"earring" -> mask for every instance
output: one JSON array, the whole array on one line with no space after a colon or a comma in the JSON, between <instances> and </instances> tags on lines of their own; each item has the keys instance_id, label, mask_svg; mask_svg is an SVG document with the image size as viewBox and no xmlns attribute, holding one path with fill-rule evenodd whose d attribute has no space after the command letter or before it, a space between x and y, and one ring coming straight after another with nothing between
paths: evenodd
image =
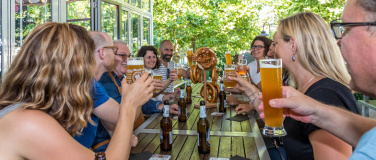
<instances>
[{"instance_id":1,"label":"earring","mask_svg":"<svg viewBox=\"0 0 376 160\"><path fill-rule=\"evenodd\" d=\"M293 63L295 60L295 56L293 54L292 59Z\"/></svg>"}]
</instances>

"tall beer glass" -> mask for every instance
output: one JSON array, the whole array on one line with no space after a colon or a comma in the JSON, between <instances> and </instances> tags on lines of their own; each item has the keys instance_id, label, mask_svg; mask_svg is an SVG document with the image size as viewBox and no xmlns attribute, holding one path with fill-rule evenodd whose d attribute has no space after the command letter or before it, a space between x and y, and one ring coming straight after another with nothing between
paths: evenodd
<instances>
[{"instance_id":1,"label":"tall beer glass","mask_svg":"<svg viewBox=\"0 0 376 160\"><path fill-rule=\"evenodd\" d=\"M263 130L263 134L269 136L277 137L281 136L285 136L287 134L283 126L283 108L279 109L270 107L269 102L272 99L278 98L282 98L282 59L266 59L264 60L260 60L260 69L263 100L265 116L265 126Z\"/></svg>"},{"instance_id":2,"label":"tall beer glass","mask_svg":"<svg viewBox=\"0 0 376 160\"><path fill-rule=\"evenodd\" d=\"M174 68L176 75L177 73L178 79L181 79L182 75L183 67L181 64L175 64Z\"/></svg>"},{"instance_id":3,"label":"tall beer glass","mask_svg":"<svg viewBox=\"0 0 376 160\"><path fill-rule=\"evenodd\" d=\"M163 82L162 78L162 74L156 73L157 72L152 72L152 78L155 79L159 80ZM155 89L154 91L159 92L160 90L159 89Z\"/></svg>"},{"instance_id":4,"label":"tall beer glass","mask_svg":"<svg viewBox=\"0 0 376 160\"><path fill-rule=\"evenodd\" d=\"M127 69L126 80L128 84L132 84L133 83L139 78L140 78L144 71L144 62L143 57L132 57L127 59Z\"/></svg>"},{"instance_id":5,"label":"tall beer glass","mask_svg":"<svg viewBox=\"0 0 376 160\"><path fill-rule=\"evenodd\" d=\"M225 52L226 63L227 65L231 65L231 52L227 51L228 52Z\"/></svg>"},{"instance_id":6,"label":"tall beer glass","mask_svg":"<svg viewBox=\"0 0 376 160\"><path fill-rule=\"evenodd\" d=\"M237 69L238 73L243 76L246 74L247 70L247 60L243 59L240 59L238 64Z\"/></svg>"},{"instance_id":7,"label":"tall beer glass","mask_svg":"<svg viewBox=\"0 0 376 160\"><path fill-rule=\"evenodd\" d=\"M235 71L235 65L225 65L225 68L223 74L223 82L225 87L230 88L234 88L237 82L235 80L231 80L227 78L230 76L234 77L236 76Z\"/></svg>"},{"instance_id":8,"label":"tall beer glass","mask_svg":"<svg viewBox=\"0 0 376 160\"><path fill-rule=\"evenodd\" d=\"M187 50L187 54L188 58L187 56L188 60L188 66L190 66L190 68L193 64L193 50L194 49L190 48Z\"/></svg>"}]
</instances>

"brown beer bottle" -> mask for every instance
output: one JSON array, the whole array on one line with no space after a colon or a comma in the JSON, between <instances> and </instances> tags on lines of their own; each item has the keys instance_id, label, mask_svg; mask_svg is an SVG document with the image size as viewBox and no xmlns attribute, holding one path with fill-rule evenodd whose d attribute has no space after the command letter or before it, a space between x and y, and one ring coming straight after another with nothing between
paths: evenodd
<instances>
[{"instance_id":1,"label":"brown beer bottle","mask_svg":"<svg viewBox=\"0 0 376 160\"><path fill-rule=\"evenodd\" d=\"M95 159L93 160L106 160L106 156L105 152L97 152L99 153L95 153Z\"/></svg>"},{"instance_id":2,"label":"brown beer bottle","mask_svg":"<svg viewBox=\"0 0 376 160\"><path fill-rule=\"evenodd\" d=\"M190 79L188 79L188 83L186 89L186 94L187 92L186 96L187 94L186 100L186 104L191 104L192 102L192 90L191 83Z\"/></svg>"},{"instance_id":3,"label":"brown beer bottle","mask_svg":"<svg viewBox=\"0 0 376 160\"><path fill-rule=\"evenodd\" d=\"M178 102L179 112L178 110L179 117L178 115L178 120L181 122L186 122L187 118L187 113L186 102L184 98L184 88L182 85L180 88L181 93L180 94L180 98Z\"/></svg>"},{"instance_id":4,"label":"brown beer bottle","mask_svg":"<svg viewBox=\"0 0 376 160\"><path fill-rule=\"evenodd\" d=\"M224 91L224 85L222 80L220 81L220 85L219 100L219 112L224 112L226 111L225 107L226 109L226 95Z\"/></svg>"},{"instance_id":5,"label":"brown beer bottle","mask_svg":"<svg viewBox=\"0 0 376 160\"><path fill-rule=\"evenodd\" d=\"M199 153L203 153L203 154L211 152L210 151L210 128L208 120L206 118L206 112L205 101L201 101L200 104L200 117L197 124L198 140L198 149Z\"/></svg>"},{"instance_id":6,"label":"brown beer bottle","mask_svg":"<svg viewBox=\"0 0 376 160\"><path fill-rule=\"evenodd\" d=\"M160 147L162 151L170 151L172 148L172 122L169 117L169 101L165 99L164 104L163 113L163 117L160 123Z\"/></svg>"}]
</instances>

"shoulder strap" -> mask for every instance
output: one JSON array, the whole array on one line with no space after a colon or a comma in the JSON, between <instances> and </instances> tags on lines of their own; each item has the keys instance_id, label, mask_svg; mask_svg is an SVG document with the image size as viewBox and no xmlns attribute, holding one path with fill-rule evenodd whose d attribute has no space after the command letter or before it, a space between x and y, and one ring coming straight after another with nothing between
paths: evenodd
<instances>
[{"instance_id":1,"label":"shoulder strap","mask_svg":"<svg viewBox=\"0 0 376 160\"><path fill-rule=\"evenodd\" d=\"M108 73L110 76L112 80L118 89L118 90L121 96L122 93L121 90L121 87L120 87L115 79L115 78L112 73L113 72L108 72Z\"/></svg>"},{"instance_id":2,"label":"shoulder strap","mask_svg":"<svg viewBox=\"0 0 376 160\"><path fill-rule=\"evenodd\" d=\"M1 110L0 111L0 119L8 113L19 108L20 104L21 103L17 103L10 105L6 107Z\"/></svg>"}]
</instances>

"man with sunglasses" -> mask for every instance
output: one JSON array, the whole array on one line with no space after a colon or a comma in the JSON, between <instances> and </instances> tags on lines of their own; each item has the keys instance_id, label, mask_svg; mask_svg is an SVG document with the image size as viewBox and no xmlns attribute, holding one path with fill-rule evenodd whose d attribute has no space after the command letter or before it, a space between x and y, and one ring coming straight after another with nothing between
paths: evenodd
<instances>
[{"instance_id":1,"label":"man with sunglasses","mask_svg":"<svg viewBox=\"0 0 376 160\"><path fill-rule=\"evenodd\" d=\"M347 66L352 79L349 84L352 89L360 92L368 96L376 97L376 65L376 0L348 0L345 6L342 17L342 23L338 21L331 22L331 27L341 49L342 54L347 63ZM269 103L272 107L279 108L284 108L284 115L305 123L312 123L319 127L328 131L355 147L356 147L350 159L358 160L371 159L375 159L376 155L376 121L368 118L357 115L339 108L323 104L310 98L290 87L283 87L283 94L284 98L271 100ZM262 102L258 109L264 110ZM264 112L259 116L264 118Z\"/></svg>"}]
</instances>

